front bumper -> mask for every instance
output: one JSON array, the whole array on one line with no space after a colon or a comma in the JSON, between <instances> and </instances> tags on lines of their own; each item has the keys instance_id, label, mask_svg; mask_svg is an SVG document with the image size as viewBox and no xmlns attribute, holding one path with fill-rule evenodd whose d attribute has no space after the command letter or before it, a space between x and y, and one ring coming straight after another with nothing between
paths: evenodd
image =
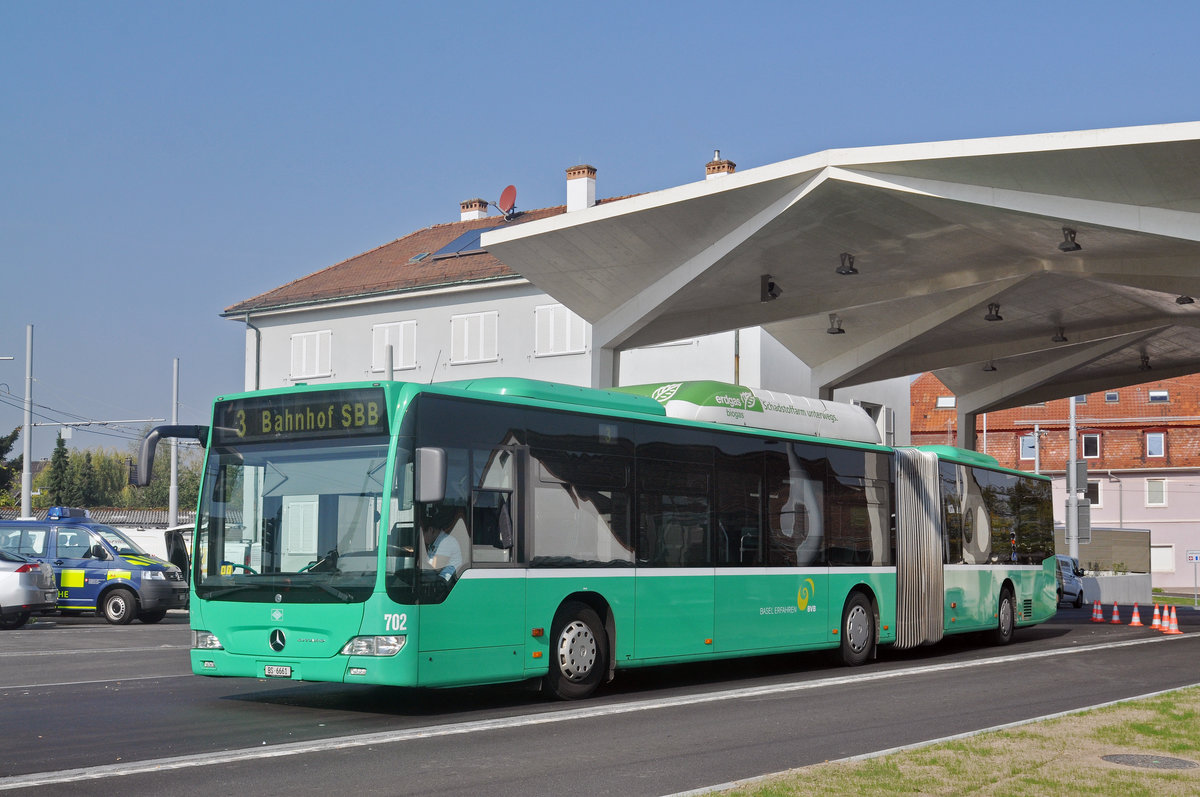
<instances>
[{"instance_id":1,"label":"front bumper","mask_svg":"<svg viewBox=\"0 0 1200 797\"><path fill-rule=\"evenodd\" d=\"M189 596L188 584L181 581L154 581L142 580L139 598L142 610L147 611L177 609L187 608Z\"/></svg>"}]
</instances>

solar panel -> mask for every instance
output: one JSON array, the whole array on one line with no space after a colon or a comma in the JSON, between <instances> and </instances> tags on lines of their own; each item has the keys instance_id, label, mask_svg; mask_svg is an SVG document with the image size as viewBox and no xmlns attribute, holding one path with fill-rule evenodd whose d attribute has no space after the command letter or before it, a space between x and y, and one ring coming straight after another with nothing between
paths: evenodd
<instances>
[{"instance_id":1,"label":"solar panel","mask_svg":"<svg viewBox=\"0 0 1200 797\"><path fill-rule=\"evenodd\" d=\"M460 235L434 253L432 257L436 259L483 251L480 241L482 233L499 228L504 225L496 225L496 226L471 230Z\"/></svg>"}]
</instances>

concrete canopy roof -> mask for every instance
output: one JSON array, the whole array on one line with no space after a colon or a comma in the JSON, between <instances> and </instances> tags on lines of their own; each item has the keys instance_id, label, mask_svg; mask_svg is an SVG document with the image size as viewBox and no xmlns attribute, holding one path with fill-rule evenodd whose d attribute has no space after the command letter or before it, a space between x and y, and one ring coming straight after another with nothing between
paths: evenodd
<instances>
[{"instance_id":1,"label":"concrete canopy roof","mask_svg":"<svg viewBox=\"0 0 1200 797\"><path fill-rule=\"evenodd\" d=\"M809 366L824 396L836 388L932 370L957 396L966 412L987 411L1200 371L1200 122L827 151L484 234L483 245L499 259L593 324L594 346L615 350L760 324ZM769 273L783 292L775 301L760 302L760 277ZM1060 252L1065 227L1075 229L1079 251ZM858 275L837 274L842 252L852 253ZM836 312L846 334L825 334ZM999 304L1002 321L984 321L992 303ZM1198 297L1195 304L1176 303L1183 296ZM1053 342L1060 329L1068 342Z\"/></svg>"}]
</instances>

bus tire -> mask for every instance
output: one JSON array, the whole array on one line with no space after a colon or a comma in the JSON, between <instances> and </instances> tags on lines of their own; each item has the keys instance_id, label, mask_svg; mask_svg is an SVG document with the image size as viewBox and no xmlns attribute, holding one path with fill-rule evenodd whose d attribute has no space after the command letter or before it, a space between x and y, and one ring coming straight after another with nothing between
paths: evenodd
<instances>
[{"instance_id":1,"label":"bus tire","mask_svg":"<svg viewBox=\"0 0 1200 797\"><path fill-rule=\"evenodd\" d=\"M124 588L114 588L104 596L100 609L103 616L111 625L125 625L131 622L137 611L136 601L132 592Z\"/></svg>"},{"instance_id":2,"label":"bus tire","mask_svg":"<svg viewBox=\"0 0 1200 797\"><path fill-rule=\"evenodd\" d=\"M1005 645L1012 641L1015 624L1015 608L1013 595L1009 588L1005 587L1001 592L997 609L998 620L996 628L992 632L992 638L995 645Z\"/></svg>"},{"instance_id":3,"label":"bus tire","mask_svg":"<svg viewBox=\"0 0 1200 797\"><path fill-rule=\"evenodd\" d=\"M861 666L873 656L876 636L874 611L868 598L862 592L855 592L848 598L843 611L841 625L841 643L840 650L843 663L848 666Z\"/></svg>"},{"instance_id":4,"label":"bus tire","mask_svg":"<svg viewBox=\"0 0 1200 797\"><path fill-rule=\"evenodd\" d=\"M555 617L551 634L550 667L546 679L548 690L558 698L566 700L580 699L589 696L601 682L608 665L608 640L599 616L591 607L579 602L570 602L563 605Z\"/></svg>"}]
</instances>

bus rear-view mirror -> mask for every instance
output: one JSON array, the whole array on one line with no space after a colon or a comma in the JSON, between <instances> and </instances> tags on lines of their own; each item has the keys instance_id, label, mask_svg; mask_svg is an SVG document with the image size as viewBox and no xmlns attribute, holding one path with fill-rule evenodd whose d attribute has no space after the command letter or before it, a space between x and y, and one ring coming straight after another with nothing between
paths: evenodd
<instances>
[{"instance_id":1,"label":"bus rear-view mirror","mask_svg":"<svg viewBox=\"0 0 1200 797\"><path fill-rule=\"evenodd\" d=\"M445 451L440 448L422 447L415 450L415 484L414 497L417 502L427 503L438 502L444 499L446 479L446 458Z\"/></svg>"}]
</instances>

